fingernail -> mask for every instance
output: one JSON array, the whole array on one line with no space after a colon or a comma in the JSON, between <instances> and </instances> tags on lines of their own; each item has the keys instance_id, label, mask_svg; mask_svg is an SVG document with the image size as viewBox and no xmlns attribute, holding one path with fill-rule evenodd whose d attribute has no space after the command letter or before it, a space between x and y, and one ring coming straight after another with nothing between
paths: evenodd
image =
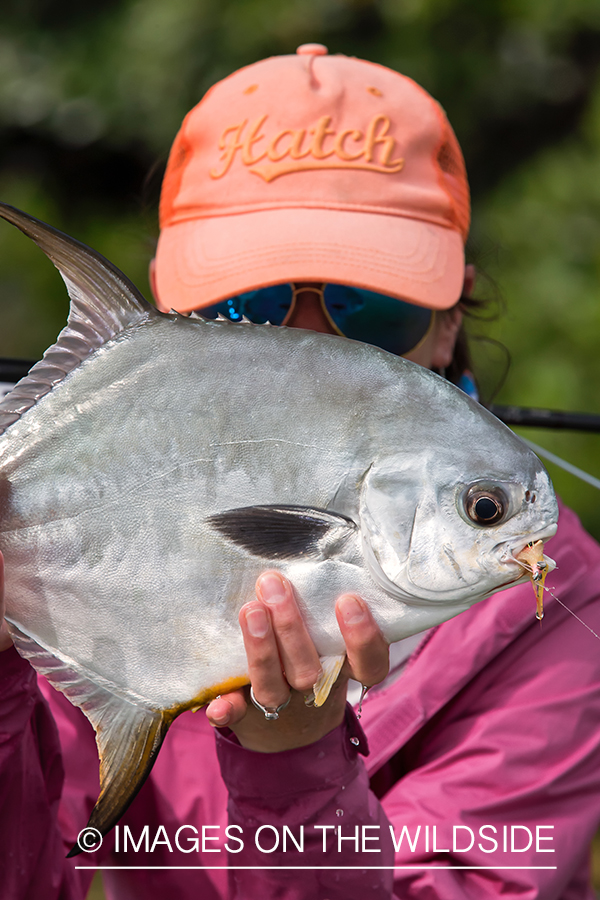
<instances>
[{"instance_id":1,"label":"fingernail","mask_svg":"<svg viewBox=\"0 0 600 900\"><path fill-rule=\"evenodd\" d=\"M281 578L276 573L267 573L261 576L259 583L260 597L268 604L276 604L283 600L285 596L285 587Z\"/></svg>"},{"instance_id":2,"label":"fingernail","mask_svg":"<svg viewBox=\"0 0 600 900\"><path fill-rule=\"evenodd\" d=\"M269 623L266 612L259 605L246 612L246 621L248 630L251 636L257 638L261 638L265 637L269 629Z\"/></svg>"},{"instance_id":3,"label":"fingernail","mask_svg":"<svg viewBox=\"0 0 600 900\"><path fill-rule=\"evenodd\" d=\"M209 721L215 727L224 727L229 721L229 715L219 716L215 716L213 715Z\"/></svg>"},{"instance_id":4,"label":"fingernail","mask_svg":"<svg viewBox=\"0 0 600 900\"><path fill-rule=\"evenodd\" d=\"M366 616L363 608L356 597L347 595L339 599L338 604L343 620L346 625L356 625L362 622Z\"/></svg>"},{"instance_id":5,"label":"fingernail","mask_svg":"<svg viewBox=\"0 0 600 900\"><path fill-rule=\"evenodd\" d=\"M210 723L217 726L224 726L229 722L232 709L231 704L226 701L222 701L217 708L221 708L221 712L210 711Z\"/></svg>"}]
</instances>

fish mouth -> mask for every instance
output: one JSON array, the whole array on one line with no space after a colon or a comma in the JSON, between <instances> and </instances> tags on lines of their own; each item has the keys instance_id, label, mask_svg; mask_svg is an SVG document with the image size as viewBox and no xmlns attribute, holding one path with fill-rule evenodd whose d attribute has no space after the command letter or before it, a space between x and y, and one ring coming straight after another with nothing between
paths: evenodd
<instances>
[{"instance_id":1,"label":"fish mouth","mask_svg":"<svg viewBox=\"0 0 600 900\"><path fill-rule=\"evenodd\" d=\"M515 557L514 561L526 571L531 579L537 606L536 617L540 622L544 616L543 606L544 596L544 585L547 574L556 568L556 563L549 557L544 554L544 542L546 538L542 536L535 540L531 540Z\"/></svg>"},{"instance_id":2,"label":"fish mouth","mask_svg":"<svg viewBox=\"0 0 600 900\"><path fill-rule=\"evenodd\" d=\"M511 547L509 551L510 555L508 561L515 561L519 564L516 559L528 545L536 543L540 541L544 543L556 534L557 528L557 523L553 523L543 529L528 536L528 540L522 542ZM552 560L552 568L555 568L555 564Z\"/></svg>"},{"instance_id":3,"label":"fish mouth","mask_svg":"<svg viewBox=\"0 0 600 900\"><path fill-rule=\"evenodd\" d=\"M544 543L556 534L557 528L557 523L553 523L532 534L527 536L527 540L523 539L518 543L504 545L503 550L500 556L500 562L509 566L514 567L515 577L506 582L507 585L522 578L526 580L529 576L525 568L518 558L528 545L534 544L540 541ZM544 556L548 566L548 572L556 568L556 564L550 557Z\"/></svg>"}]
</instances>

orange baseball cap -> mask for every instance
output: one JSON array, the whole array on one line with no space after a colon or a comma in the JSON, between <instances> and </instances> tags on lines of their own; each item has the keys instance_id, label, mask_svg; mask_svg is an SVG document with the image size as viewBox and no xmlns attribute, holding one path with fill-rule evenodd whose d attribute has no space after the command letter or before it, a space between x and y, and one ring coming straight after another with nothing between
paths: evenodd
<instances>
[{"instance_id":1,"label":"orange baseball cap","mask_svg":"<svg viewBox=\"0 0 600 900\"><path fill-rule=\"evenodd\" d=\"M440 105L414 81L385 67L342 55L329 56L321 44L299 46L296 55L273 57L243 68L215 85L187 115L171 149L160 200L160 235L156 256L155 282L159 309L187 312L252 289L290 281L331 282L363 287L431 308L448 309L460 298L464 275L464 247L470 220L469 190L463 158L456 138Z\"/></svg>"}]
</instances>

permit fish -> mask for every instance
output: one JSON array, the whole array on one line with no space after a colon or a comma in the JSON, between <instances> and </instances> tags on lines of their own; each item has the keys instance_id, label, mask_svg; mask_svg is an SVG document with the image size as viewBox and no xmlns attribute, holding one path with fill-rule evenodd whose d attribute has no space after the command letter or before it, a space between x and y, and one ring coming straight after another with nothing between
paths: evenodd
<instances>
[{"instance_id":1,"label":"permit fish","mask_svg":"<svg viewBox=\"0 0 600 900\"><path fill-rule=\"evenodd\" d=\"M529 577L517 557L531 543L538 547L555 533L558 511L549 475L532 451L492 414L436 374L379 349L334 335L157 312L117 268L91 249L24 213L1 203L0 215L33 239L60 270L72 301L67 325L43 358L0 404L0 547L6 558L7 621L17 650L88 717L96 732L100 761L101 792L88 824L105 834L119 819L149 773L170 724L181 713L248 682L247 665L238 619L239 608L252 597L258 573L273 565L290 577L323 666L323 679L314 687L317 703L323 703L343 663L345 647L334 615L334 599L345 590L363 595L388 642L396 641L448 620L494 592Z\"/></svg>"}]
</instances>

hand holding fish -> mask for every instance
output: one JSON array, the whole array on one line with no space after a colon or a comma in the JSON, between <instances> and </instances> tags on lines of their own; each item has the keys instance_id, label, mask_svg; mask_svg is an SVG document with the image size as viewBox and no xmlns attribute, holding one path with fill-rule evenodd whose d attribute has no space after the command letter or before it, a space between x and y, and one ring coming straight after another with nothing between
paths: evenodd
<instances>
[{"instance_id":1,"label":"hand holding fish","mask_svg":"<svg viewBox=\"0 0 600 900\"><path fill-rule=\"evenodd\" d=\"M210 723L218 727L229 726L245 748L265 752L276 752L313 743L339 725L343 719L348 678L352 677L364 684L371 685L380 682L388 672L388 646L365 603L354 594L346 594L337 599L336 616L346 644L348 659L325 704L319 708L306 706L304 696L310 692L320 673L319 657L298 609L290 582L278 573L272 571L262 574L257 582L257 600L247 603L240 612L240 620L254 694L264 706L276 708L286 701L292 688L291 703L276 721L270 721L250 703L246 691L236 691L213 701L206 710Z\"/></svg>"}]
</instances>

